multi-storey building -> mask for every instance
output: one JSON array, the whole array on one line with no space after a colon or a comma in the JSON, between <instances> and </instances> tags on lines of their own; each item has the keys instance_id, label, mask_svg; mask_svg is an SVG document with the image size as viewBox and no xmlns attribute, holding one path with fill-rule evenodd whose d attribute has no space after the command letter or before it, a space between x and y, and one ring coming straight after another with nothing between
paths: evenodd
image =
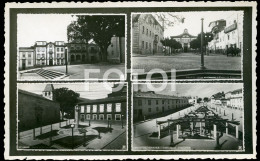
<instances>
[{"instance_id":1,"label":"multi-storey building","mask_svg":"<svg viewBox=\"0 0 260 161\"><path fill-rule=\"evenodd\" d=\"M214 52L221 53L225 53L225 52L229 47L238 48L242 51L240 52L243 53L243 13L241 12L236 12L231 15L230 16L220 20L214 21L209 24L209 27L211 27L211 31L213 35L214 36L212 41L208 44L209 49Z\"/></svg>"},{"instance_id":2,"label":"multi-storey building","mask_svg":"<svg viewBox=\"0 0 260 161\"><path fill-rule=\"evenodd\" d=\"M123 37L119 38L121 37L112 37L111 39L111 43L108 48L107 50L108 54L108 61L114 63L124 63L125 61L125 38Z\"/></svg>"},{"instance_id":3,"label":"multi-storey building","mask_svg":"<svg viewBox=\"0 0 260 161\"><path fill-rule=\"evenodd\" d=\"M138 91L136 92L134 92L133 99L133 114L134 118L142 118L145 116L153 115L155 114L162 113L175 109L187 107L189 105L188 98L184 97L179 97L167 95L157 94L155 92L151 91L144 92Z\"/></svg>"},{"instance_id":4,"label":"multi-storey building","mask_svg":"<svg viewBox=\"0 0 260 161\"><path fill-rule=\"evenodd\" d=\"M241 110L245 109L242 107L244 107L243 102L243 93L242 89L238 89L236 90L227 92L225 96L225 97L227 100L227 107L235 109Z\"/></svg>"},{"instance_id":5,"label":"multi-storey building","mask_svg":"<svg viewBox=\"0 0 260 161\"><path fill-rule=\"evenodd\" d=\"M152 14L133 14L132 17L132 34L133 38L132 43L132 52L135 54L141 54L150 55L159 54L163 54L163 46L161 42L162 39L163 41L164 29L154 17Z\"/></svg>"},{"instance_id":6,"label":"multi-storey building","mask_svg":"<svg viewBox=\"0 0 260 161\"><path fill-rule=\"evenodd\" d=\"M183 51L186 52L188 52L190 49L190 42L198 37L196 36L192 36L194 35L189 34L187 29L184 29L184 32L182 34L175 36L171 36L171 38L176 40L177 42L181 43Z\"/></svg>"},{"instance_id":7,"label":"multi-storey building","mask_svg":"<svg viewBox=\"0 0 260 161\"><path fill-rule=\"evenodd\" d=\"M120 91L114 92L113 93L113 89L111 94L109 94L107 98L100 99L94 100L90 100L78 103L77 107L78 106L80 107L79 114L79 118L81 121L94 120L113 120L118 121L127 119L126 118L126 108L127 104L126 103L127 92L127 88L125 85ZM114 87L112 88L117 88L115 87L117 86Z\"/></svg>"},{"instance_id":8,"label":"multi-storey building","mask_svg":"<svg viewBox=\"0 0 260 161\"><path fill-rule=\"evenodd\" d=\"M32 47L23 47L19 48L19 57L18 59L19 69L23 70L29 67L33 67L35 63L35 59L34 48Z\"/></svg>"}]
</instances>

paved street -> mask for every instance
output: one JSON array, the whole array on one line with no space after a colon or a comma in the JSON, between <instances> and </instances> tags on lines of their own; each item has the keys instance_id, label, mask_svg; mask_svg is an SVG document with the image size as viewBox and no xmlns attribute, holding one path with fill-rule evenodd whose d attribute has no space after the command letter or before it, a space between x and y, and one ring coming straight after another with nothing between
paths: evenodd
<instances>
[{"instance_id":1,"label":"paved street","mask_svg":"<svg viewBox=\"0 0 260 161\"><path fill-rule=\"evenodd\" d=\"M73 65L69 65L68 68L68 76L66 77L62 77L62 79L84 79L86 78L85 73L94 69L100 69L100 73L90 73L89 77L91 78L89 79L103 79L103 76L106 71L110 69L116 69L121 71L124 75L125 78L125 64L113 64L99 63L97 64L87 64ZM44 78L35 73L23 73L19 75L20 79L44 79ZM64 66L49 66L47 67L43 67L43 69L56 72L63 73L65 74L66 72L66 67ZM110 75L109 73L108 79L118 79L121 77L116 73L111 73Z\"/></svg>"},{"instance_id":2,"label":"paved street","mask_svg":"<svg viewBox=\"0 0 260 161\"><path fill-rule=\"evenodd\" d=\"M197 105L190 107L164 117L159 118L150 120L137 124L134 125L133 144L134 150L144 150L151 149L156 150L156 148L161 150L165 148L168 149L176 149L181 150L179 149L194 150L214 150L214 149L216 145L216 141L214 140L205 140L197 139L191 140L191 139L183 141L182 139L175 139L177 138L176 131L173 135L174 143L177 145L173 147L170 147L170 135L168 135L160 139L155 138L151 138L149 137L153 132L157 132L158 131L158 127L156 125L156 121L164 121L168 119L177 119L182 117L186 114L191 111L193 111L199 107L198 103ZM222 146L221 150L237 150L239 145L241 144L240 141L233 137L225 134L220 139L220 143ZM219 114L222 118L227 118L231 121L231 114L233 110L230 110L226 109L226 115L227 116L223 117L222 116L224 112L220 113ZM240 112L237 110L238 112L234 114L234 118L235 117L237 121L242 121L243 118L241 116L242 112ZM242 131L242 125L239 126L239 131ZM210 108L210 104L208 107ZM244 123L239 122L242 124Z\"/></svg>"},{"instance_id":3,"label":"paved street","mask_svg":"<svg viewBox=\"0 0 260 161\"><path fill-rule=\"evenodd\" d=\"M101 138L97 138L88 142L87 146L85 147L82 145L77 148L78 149L121 149L125 150L126 148L126 126L124 123L122 129L122 122L120 121L113 121L111 126L112 130L111 132L104 133L100 133ZM18 146L20 149L27 148L30 146L38 145L39 144L50 145L50 138L42 139L37 139L33 140L33 130L29 130L20 133L20 138L18 142ZM94 129L97 127L107 127L107 121L91 121L91 128ZM52 137L52 141L54 141L65 137L69 135L67 134L60 134ZM46 133L51 131L51 127L49 124L48 126L44 126L42 129L42 134ZM60 130L59 123L55 124L53 124L52 128L53 132L55 130ZM65 148L57 144L53 144L51 147L57 148L59 149L63 149ZM36 128L35 131L36 137L41 134L40 133L40 128ZM89 122L87 121L85 122L80 122L80 125L87 125L88 127ZM62 122L61 126L63 127L67 125L66 122ZM70 120L70 124L74 122L74 120Z\"/></svg>"},{"instance_id":4,"label":"paved street","mask_svg":"<svg viewBox=\"0 0 260 161\"><path fill-rule=\"evenodd\" d=\"M145 73L155 68L159 68L163 70L168 71L172 69L181 70L192 69L196 69L200 68L201 62L201 58L200 54L190 53L182 53L172 56L157 56L137 57L133 57L132 60L132 67L135 69L145 69ZM228 57L225 55L210 54L209 56L207 55L204 56L205 67L209 69L227 70L241 70L241 57Z\"/></svg>"}]
</instances>

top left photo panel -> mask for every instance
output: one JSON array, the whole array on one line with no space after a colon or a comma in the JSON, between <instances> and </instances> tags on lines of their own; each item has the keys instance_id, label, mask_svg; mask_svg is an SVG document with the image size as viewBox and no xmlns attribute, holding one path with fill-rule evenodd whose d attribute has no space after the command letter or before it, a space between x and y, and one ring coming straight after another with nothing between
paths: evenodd
<instances>
[{"instance_id":1,"label":"top left photo panel","mask_svg":"<svg viewBox=\"0 0 260 161\"><path fill-rule=\"evenodd\" d=\"M17 14L17 79L22 81L51 80L126 80L126 61L127 57L126 46L126 14Z\"/></svg>"}]
</instances>

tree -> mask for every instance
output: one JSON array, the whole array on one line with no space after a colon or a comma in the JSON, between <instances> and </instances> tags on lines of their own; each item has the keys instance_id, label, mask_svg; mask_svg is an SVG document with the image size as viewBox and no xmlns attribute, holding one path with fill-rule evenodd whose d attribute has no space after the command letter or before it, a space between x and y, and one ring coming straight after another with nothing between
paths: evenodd
<instances>
[{"instance_id":1,"label":"tree","mask_svg":"<svg viewBox=\"0 0 260 161\"><path fill-rule=\"evenodd\" d=\"M203 42L203 46L207 46L209 42L213 40L213 34L209 32L205 33L203 33L204 37ZM202 33L198 34L197 39L199 43L200 46L201 44L201 34Z\"/></svg>"},{"instance_id":2,"label":"tree","mask_svg":"<svg viewBox=\"0 0 260 161\"><path fill-rule=\"evenodd\" d=\"M200 43L198 39L193 39L190 43L190 47L193 49L197 49L200 48Z\"/></svg>"},{"instance_id":3,"label":"tree","mask_svg":"<svg viewBox=\"0 0 260 161\"><path fill-rule=\"evenodd\" d=\"M208 97L204 97L203 101L206 102L210 101L209 100L209 98Z\"/></svg>"},{"instance_id":4,"label":"tree","mask_svg":"<svg viewBox=\"0 0 260 161\"><path fill-rule=\"evenodd\" d=\"M202 100L202 98L198 98L197 101L197 103L200 103Z\"/></svg>"},{"instance_id":5,"label":"tree","mask_svg":"<svg viewBox=\"0 0 260 161\"><path fill-rule=\"evenodd\" d=\"M164 29L166 29L169 25L169 27L173 26L178 23L184 23L185 18L182 17L184 16L178 15L174 15L173 13L167 12L169 13L157 13L153 15L157 20L162 22L163 24Z\"/></svg>"},{"instance_id":6,"label":"tree","mask_svg":"<svg viewBox=\"0 0 260 161\"><path fill-rule=\"evenodd\" d=\"M74 114L74 108L78 101L79 94L73 91L68 89L69 88L62 87L64 88L59 88L54 90L54 96L55 94L56 101L60 103L60 109L62 116L62 121L64 117L64 112L71 114L71 115Z\"/></svg>"},{"instance_id":7,"label":"tree","mask_svg":"<svg viewBox=\"0 0 260 161\"><path fill-rule=\"evenodd\" d=\"M101 60L105 62L107 61L107 49L108 47L111 43L111 38L114 36L120 37L118 38L124 37L125 31L125 17L121 15L101 15L103 16L97 15L92 15L94 16L86 15L77 15L77 21L72 22L69 26L67 30L68 40L73 40L78 39L83 40L87 42L87 40L93 39L98 46L99 44L99 46L101 50L100 57L101 55Z\"/></svg>"}]
</instances>

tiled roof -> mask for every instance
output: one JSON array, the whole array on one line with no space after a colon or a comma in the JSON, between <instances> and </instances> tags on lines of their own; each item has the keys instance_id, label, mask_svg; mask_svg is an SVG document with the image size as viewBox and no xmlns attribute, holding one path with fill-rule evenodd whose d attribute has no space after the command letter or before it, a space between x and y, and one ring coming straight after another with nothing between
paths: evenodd
<instances>
[{"instance_id":1,"label":"tiled roof","mask_svg":"<svg viewBox=\"0 0 260 161\"><path fill-rule=\"evenodd\" d=\"M55 101L53 101L46 98L40 95L30 92L24 90L18 89L18 93L21 93L35 97L37 97L44 100L53 102L57 102Z\"/></svg>"},{"instance_id":2,"label":"tiled roof","mask_svg":"<svg viewBox=\"0 0 260 161\"><path fill-rule=\"evenodd\" d=\"M78 105L85 105L94 104L107 103L118 102L118 103L126 101L126 96L119 96L117 97L109 97L101 99L92 100L88 100L83 102L78 103Z\"/></svg>"},{"instance_id":3,"label":"tiled roof","mask_svg":"<svg viewBox=\"0 0 260 161\"><path fill-rule=\"evenodd\" d=\"M179 97L167 95L157 94L151 91L147 92L134 92L134 97L147 98L153 98L168 99L184 99L184 97Z\"/></svg>"}]
</instances>

